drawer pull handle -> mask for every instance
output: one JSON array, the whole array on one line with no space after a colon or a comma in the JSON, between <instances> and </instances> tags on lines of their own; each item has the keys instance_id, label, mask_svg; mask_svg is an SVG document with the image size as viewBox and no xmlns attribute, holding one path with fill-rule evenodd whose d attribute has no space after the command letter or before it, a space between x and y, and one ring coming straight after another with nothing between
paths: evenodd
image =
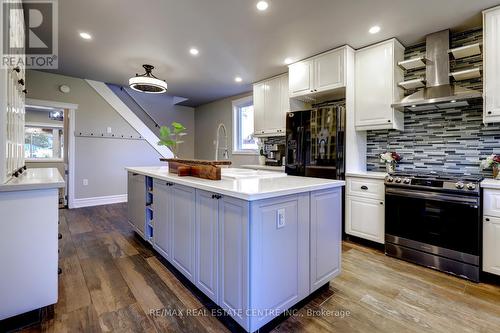
<instances>
[{"instance_id":1,"label":"drawer pull handle","mask_svg":"<svg viewBox=\"0 0 500 333\"><path fill-rule=\"evenodd\" d=\"M485 218L485 221L488 222L491 220L489 218Z\"/></svg>"},{"instance_id":2,"label":"drawer pull handle","mask_svg":"<svg viewBox=\"0 0 500 333\"><path fill-rule=\"evenodd\" d=\"M383 205L385 203L381 202L380 201L380 205Z\"/></svg>"},{"instance_id":3,"label":"drawer pull handle","mask_svg":"<svg viewBox=\"0 0 500 333\"><path fill-rule=\"evenodd\" d=\"M368 187L365 185L364 185L360 187L362 188L360 189L364 190L368 190Z\"/></svg>"}]
</instances>

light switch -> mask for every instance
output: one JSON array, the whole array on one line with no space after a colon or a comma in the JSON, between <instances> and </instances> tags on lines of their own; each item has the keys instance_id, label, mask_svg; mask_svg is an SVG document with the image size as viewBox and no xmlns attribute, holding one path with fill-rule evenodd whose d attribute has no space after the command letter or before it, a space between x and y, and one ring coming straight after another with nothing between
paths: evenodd
<instances>
[{"instance_id":1,"label":"light switch","mask_svg":"<svg viewBox=\"0 0 500 333\"><path fill-rule=\"evenodd\" d=\"M282 209L278 209L277 214L277 229L283 228L284 227L286 223L285 218L285 210L283 207Z\"/></svg>"},{"instance_id":2,"label":"light switch","mask_svg":"<svg viewBox=\"0 0 500 333\"><path fill-rule=\"evenodd\" d=\"M112 128L111 127L107 127L107 133L110 134L112 133Z\"/></svg>"},{"instance_id":3,"label":"light switch","mask_svg":"<svg viewBox=\"0 0 500 333\"><path fill-rule=\"evenodd\" d=\"M83 179L83 184L84 186L88 186L88 179Z\"/></svg>"}]
</instances>

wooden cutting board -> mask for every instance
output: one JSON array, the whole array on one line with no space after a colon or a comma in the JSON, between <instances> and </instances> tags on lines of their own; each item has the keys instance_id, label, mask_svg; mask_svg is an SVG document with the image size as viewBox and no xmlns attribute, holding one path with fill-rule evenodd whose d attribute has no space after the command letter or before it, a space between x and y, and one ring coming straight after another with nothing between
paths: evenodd
<instances>
[{"instance_id":1,"label":"wooden cutting board","mask_svg":"<svg viewBox=\"0 0 500 333\"><path fill-rule=\"evenodd\" d=\"M169 168L169 172L177 174L180 176L191 176L205 179L216 180L221 180L221 165L230 165L233 163L227 160L219 161L189 159L162 158L159 160L163 161L168 162Z\"/></svg>"}]
</instances>

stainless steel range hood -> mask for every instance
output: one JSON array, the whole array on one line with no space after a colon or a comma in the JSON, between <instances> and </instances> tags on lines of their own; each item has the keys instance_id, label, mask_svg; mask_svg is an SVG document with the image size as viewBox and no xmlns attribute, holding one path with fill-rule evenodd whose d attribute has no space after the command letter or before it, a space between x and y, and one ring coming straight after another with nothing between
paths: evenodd
<instances>
[{"instance_id":1,"label":"stainless steel range hood","mask_svg":"<svg viewBox=\"0 0 500 333\"><path fill-rule=\"evenodd\" d=\"M448 52L449 48L450 34L449 30L444 30L426 36L426 87L404 98L400 101L391 105L394 109L416 111L427 110L434 110L469 105L468 100L482 98L482 93L477 91L450 84L449 67L449 56Z\"/></svg>"}]
</instances>

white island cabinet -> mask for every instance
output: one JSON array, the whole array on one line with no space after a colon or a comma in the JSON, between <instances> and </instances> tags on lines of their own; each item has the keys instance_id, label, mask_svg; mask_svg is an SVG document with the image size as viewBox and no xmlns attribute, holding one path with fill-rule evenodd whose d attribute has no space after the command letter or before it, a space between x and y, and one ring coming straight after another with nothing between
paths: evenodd
<instances>
[{"instance_id":1,"label":"white island cabinet","mask_svg":"<svg viewBox=\"0 0 500 333\"><path fill-rule=\"evenodd\" d=\"M144 206L146 233L142 236L152 243L155 249L202 292L223 309L248 332L255 331L323 286L340 273L342 204L342 181L287 176L233 179L229 178L218 181L212 181L169 174L167 168L152 167L148 168L128 168L130 177L135 174L143 177L145 186L129 187L129 199L140 202L128 202L129 206ZM130 221L133 228L140 233L135 223Z\"/></svg>"}]
</instances>

